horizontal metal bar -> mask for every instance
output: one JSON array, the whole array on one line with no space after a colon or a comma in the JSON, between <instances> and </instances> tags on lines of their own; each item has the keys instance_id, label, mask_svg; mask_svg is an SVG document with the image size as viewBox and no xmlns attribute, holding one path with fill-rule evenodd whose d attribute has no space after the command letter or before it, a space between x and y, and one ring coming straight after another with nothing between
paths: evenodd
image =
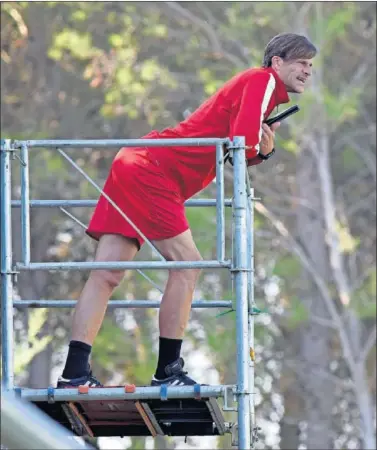
<instances>
[{"instance_id":1,"label":"horizontal metal bar","mask_svg":"<svg viewBox=\"0 0 377 450\"><path fill-rule=\"evenodd\" d=\"M71 308L76 305L77 301L73 300L18 300L13 302L13 306L18 309L27 308ZM141 300L111 300L108 304L108 308L159 308L161 304L161 301ZM232 301L228 300L219 301L215 300L194 300L192 303L192 308L200 309L209 308L232 308Z\"/></svg>"},{"instance_id":2,"label":"horizontal metal bar","mask_svg":"<svg viewBox=\"0 0 377 450\"><path fill-rule=\"evenodd\" d=\"M208 269L231 268L231 260L221 262L214 260L210 260L208 261L154 261L110 262L59 262L45 263L41 262L31 263L28 265L24 265L21 263L16 263L16 270L22 271L50 270L48 271L67 270L118 270L122 269L126 270L133 269L162 269L166 270L175 269Z\"/></svg>"},{"instance_id":3,"label":"horizontal metal bar","mask_svg":"<svg viewBox=\"0 0 377 450\"><path fill-rule=\"evenodd\" d=\"M54 389L53 396L55 401L75 401L98 400L136 400L161 399L161 391L160 387L136 387L135 392L131 393L126 393L124 387L110 387L108 388L91 388L87 394L80 394L76 388ZM197 394L194 389L194 386L169 386L167 389L167 399L178 399L195 398ZM49 398L47 389L27 389L21 388L21 398L30 401L47 401ZM219 385L207 386L201 385L200 392L202 398L223 397L226 385Z\"/></svg>"},{"instance_id":4,"label":"horizontal metal bar","mask_svg":"<svg viewBox=\"0 0 377 450\"><path fill-rule=\"evenodd\" d=\"M28 140L24 141L16 140L12 143L13 148L20 148L24 145L26 145L30 148L36 148L81 147L151 147L174 146L214 146L217 144L230 144L230 140L227 138L183 138L181 139L101 139L95 140L91 139L85 140Z\"/></svg>"},{"instance_id":5,"label":"horizontal metal bar","mask_svg":"<svg viewBox=\"0 0 377 450\"><path fill-rule=\"evenodd\" d=\"M44 200L34 199L29 201L30 207L37 208L62 207L93 207L97 205L98 201L93 199L77 200ZM194 207L201 207L216 206L216 199L192 199L185 202L185 206ZM18 208L22 205L20 200L13 200L11 203L12 207ZM232 199L225 199L224 204L225 206L230 207L232 206Z\"/></svg>"}]
</instances>

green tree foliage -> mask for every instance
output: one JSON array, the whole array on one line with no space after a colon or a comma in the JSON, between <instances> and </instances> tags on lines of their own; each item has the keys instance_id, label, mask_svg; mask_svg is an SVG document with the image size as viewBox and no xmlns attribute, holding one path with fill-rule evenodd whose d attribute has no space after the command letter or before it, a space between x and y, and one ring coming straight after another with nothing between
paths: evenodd
<instances>
[{"instance_id":1,"label":"green tree foliage","mask_svg":"<svg viewBox=\"0 0 377 450\"><path fill-rule=\"evenodd\" d=\"M21 339L16 343L14 352L15 352L14 374L19 375L27 369L27 367L34 356L43 351L52 340L54 336L40 336L41 330L46 323L48 311L45 309L36 309L31 312L28 319L29 321L29 325L27 331L27 336L21 336Z\"/></svg>"},{"instance_id":2,"label":"green tree foliage","mask_svg":"<svg viewBox=\"0 0 377 450\"><path fill-rule=\"evenodd\" d=\"M333 303L342 314L355 313L364 338L373 333L375 306L375 190L375 70L374 55L376 18L373 3L250 2L3 2L1 6L1 127L3 136L20 139L37 138L138 138L153 128L162 129L183 119L185 112L193 110L225 81L239 71L261 63L265 45L271 37L282 31L304 32L310 35L320 51L315 60L312 87L302 96L291 100L300 104L301 112L282 125L278 134L276 160L250 170L255 194L263 200L256 203L255 226L256 263L255 282L257 304L272 313L258 317L256 329L256 392L258 417L273 423L279 422L283 415L279 400L285 405L287 421L291 411L296 411L291 430L298 430L299 420L309 420L308 410L300 403L304 394L289 389L298 387L297 365L303 354L291 352L302 338L299 332L309 324L315 328L307 298L320 298L311 281L317 268L310 246L301 240L297 217L305 211L326 249L322 267L329 267L332 241L324 227L318 154L323 157L324 142L329 148L330 185L334 194L335 232L351 292L349 308L342 304L332 270L325 284ZM116 373L122 381L147 384L156 363L157 310L109 311L96 343L93 361L96 371L109 380ZM62 214L37 210L32 216L33 254L40 260L84 260L92 257L94 245L83 237L82 230ZM97 198L98 194L54 152L35 152L30 157L31 189L33 198ZM193 328L188 334L193 345L206 351L225 383L235 381L235 314L215 317L218 312L192 311L193 322L201 324L204 334L198 336ZM23 298L78 298L86 273L28 277L22 273L17 287ZM215 258L215 210L188 209L188 218L199 248L205 258ZM82 150L69 153L101 186L107 174L114 151ZM213 274L205 270L198 288L199 297L228 299L234 297L229 273ZM127 273L124 282L114 294L114 298L154 298L159 296L139 273ZM339 427L333 448L355 445L352 435L357 436L356 419L347 419L351 428L344 426L344 413L333 415ZM48 318L50 329L62 329L62 337L55 336L51 344L58 346L67 341L68 315L60 311ZM304 174L319 189L309 198L301 198L298 179ZM339 336L333 332L331 348L333 363L343 367L345 357L339 349ZM148 271L147 275L163 287L167 274ZM83 223L88 223L91 210L72 210ZM226 168L226 195L231 196L231 170ZM368 360L368 379L370 384L376 367ZM149 259L152 254L144 248L136 258ZM295 362L289 373L282 369L289 358ZM145 441L133 439L132 448L143 448ZM215 197L212 184L201 196ZM277 440L264 443L266 448L277 448ZM226 238L229 253L231 234L229 225ZM38 324L38 317L32 316L31 329ZM14 181L18 181L18 167L15 161ZM309 384L317 375L312 371L307 378ZM13 233L19 232L16 214ZM349 374L342 372L340 377L347 381Z\"/></svg>"}]
</instances>

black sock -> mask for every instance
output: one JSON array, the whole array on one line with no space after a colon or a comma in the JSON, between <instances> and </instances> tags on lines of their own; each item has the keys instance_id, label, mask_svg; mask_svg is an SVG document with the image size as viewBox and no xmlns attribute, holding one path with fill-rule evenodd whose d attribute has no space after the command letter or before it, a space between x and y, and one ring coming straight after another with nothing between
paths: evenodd
<instances>
[{"instance_id":1,"label":"black sock","mask_svg":"<svg viewBox=\"0 0 377 450\"><path fill-rule=\"evenodd\" d=\"M160 380L166 378L165 367L169 364L177 360L180 356L182 341L182 339L172 339L160 337L159 340L159 356L158 363L155 375L155 378L160 379Z\"/></svg>"},{"instance_id":2,"label":"black sock","mask_svg":"<svg viewBox=\"0 0 377 450\"><path fill-rule=\"evenodd\" d=\"M89 362L89 358L92 347L84 342L76 341L71 341L69 345L69 350L67 358L66 363L62 376L67 379L78 378L89 374L90 369Z\"/></svg>"}]
</instances>

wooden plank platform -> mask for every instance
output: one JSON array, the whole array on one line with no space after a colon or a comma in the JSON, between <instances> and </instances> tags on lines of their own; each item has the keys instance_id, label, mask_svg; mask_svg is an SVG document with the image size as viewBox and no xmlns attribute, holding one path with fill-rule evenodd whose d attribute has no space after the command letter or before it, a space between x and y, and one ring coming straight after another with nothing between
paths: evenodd
<instances>
[{"instance_id":1,"label":"wooden plank platform","mask_svg":"<svg viewBox=\"0 0 377 450\"><path fill-rule=\"evenodd\" d=\"M47 401L38 401L32 402L53 419L79 436L91 436L95 437L104 436L154 436L158 435L185 436L223 435L227 431L223 416L215 398L202 398L198 399L140 400L87 400L81 399L77 401L48 403Z\"/></svg>"}]
</instances>

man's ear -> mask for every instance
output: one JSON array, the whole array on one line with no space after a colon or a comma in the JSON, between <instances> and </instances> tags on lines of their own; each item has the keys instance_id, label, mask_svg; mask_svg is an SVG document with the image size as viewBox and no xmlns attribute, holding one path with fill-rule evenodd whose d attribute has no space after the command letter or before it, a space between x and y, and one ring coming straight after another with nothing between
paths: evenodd
<instances>
[{"instance_id":1,"label":"man's ear","mask_svg":"<svg viewBox=\"0 0 377 450\"><path fill-rule=\"evenodd\" d=\"M273 56L271 60L271 65L274 70L279 69L283 63L283 59L278 56Z\"/></svg>"}]
</instances>

